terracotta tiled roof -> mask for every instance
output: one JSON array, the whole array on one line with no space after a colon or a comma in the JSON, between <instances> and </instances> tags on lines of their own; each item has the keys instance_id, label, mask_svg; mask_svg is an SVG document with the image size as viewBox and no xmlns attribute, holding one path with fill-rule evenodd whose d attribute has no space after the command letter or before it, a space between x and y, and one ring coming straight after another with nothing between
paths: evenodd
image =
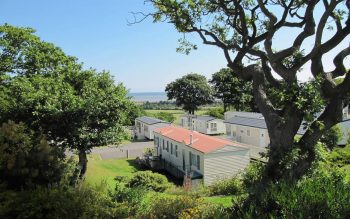
<instances>
[{"instance_id":1,"label":"terracotta tiled roof","mask_svg":"<svg viewBox=\"0 0 350 219\"><path fill-rule=\"evenodd\" d=\"M178 142L183 142L187 145L195 149L204 153L209 153L224 147L227 146L231 146L235 147L239 150L248 149L248 147L242 144L223 139L215 137L202 134L195 131L188 130L183 128L171 125L166 127L160 128L153 131L156 133L158 133L166 137ZM190 135L192 135L192 144L190 144Z\"/></svg>"}]
</instances>

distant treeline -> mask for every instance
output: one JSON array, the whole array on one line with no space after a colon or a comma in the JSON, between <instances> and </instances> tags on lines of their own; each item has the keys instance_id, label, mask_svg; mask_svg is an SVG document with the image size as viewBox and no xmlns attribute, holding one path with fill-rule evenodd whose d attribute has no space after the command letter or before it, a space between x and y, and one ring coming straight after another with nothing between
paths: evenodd
<instances>
[{"instance_id":1,"label":"distant treeline","mask_svg":"<svg viewBox=\"0 0 350 219\"><path fill-rule=\"evenodd\" d=\"M181 110L182 108L181 106L177 106L175 102L173 101L167 101L151 102L147 101L143 103L142 102L141 106L143 109L148 110ZM214 101L214 103L208 105L204 105L202 106L203 108L212 107L217 107L222 106L222 102L218 100L219 101Z\"/></svg>"}]
</instances>

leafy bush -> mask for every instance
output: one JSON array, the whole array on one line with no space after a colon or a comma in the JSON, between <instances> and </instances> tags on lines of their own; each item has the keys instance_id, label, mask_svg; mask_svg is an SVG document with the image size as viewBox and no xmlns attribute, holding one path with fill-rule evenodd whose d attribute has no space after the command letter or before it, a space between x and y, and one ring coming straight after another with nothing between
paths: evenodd
<instances>
[{"instance_id":1,"label":"leafy bush","mask_svg":"<svg viewBox=\"0 0 350 219\"><path fill-rule=\"evenodd\" d=\"M78 188L69 187L46 188L39 188L32 190L27 190L18 192L12 191L5 191L0 194L0 218L126 218L128 214L127 208L112 201L112 199L104 192L98 192L93 188L85 186Z\"/></svg>"},{"instance_id":2,"label":"leafy bush","mask_svg":"<svg viewBox=\"0 0 350 219\"><path fill-rule=\"evenodd\" d=\"M343 134L339 125L335 125L330 129L321 137L320 142L324 144L327 148L332 149L336 147L337 147L338 144L337 144L341 139Z\"/></svg>"},{"instance_id":3,"label":"leafy bush","mask_svg":"<svg viewBox=\"0 0 350 219\"><path fill-rule=\"evenodd\" d=\"M194 196L188 195L173 195L169 194L161 193L150 192L144 199L139 208L136 217L139 218L181 218L185 219L200 218L229 218L229 214L227 210L223 207L218 205L209 204L203 201L203 199Z\"/></svg>"},{"instance_id":4,"label":"leafy bush","mask_svg":"<svg viewBox=\"0 0 350 219\"><path fill-rule=\"evenodd\" d=\"M137 215L138 218L178 218L182 211L196 207L199 204L198 199L190 196L183 196L171 195L163 193L157 193L151 192L145 197L138 210Z\"/></svg>"},{"instance_id":5,"label":"leafy bush","mask_svg":"<svg viewBox=\"0 0 350 219\"><path fill-rule=\"evenodd\" d=\"M52 147L47 141L44 136L37 136L22 123L18 124L11 121L4 123L0 128L0 183L7 184L8 189L18 189L33 188L37 186L47 186L59 183L70 169L68 163L65 161L63 152L56 147Z\"/></svg>"},{"instance_id":6,"label":"leafy bush","mask_svg":"<svg viewBox=\"0 0 350 219\"><path fill-rule=\"evenodd\" d=\"M136 205L140 203L145 195L147 194L148 190L145 190L147 189L141 187L137 188L131 188L126 186L125 183L119 182L117 182L114 195L113 196L115 201L120 202L118 203L126 202L130 204L131 205Z\"/></svg>"},{"instance_id":7,"label":"leafy bush","mask_svg":"<svg viewBox=\"0 0 350 219\"><path fill-rule=\"evenodd\" d=\"M211 108L207 110L205 114L221 119L224 119L224 109L220 107L214 107L216 108Z\"/></svg>"},{"instance_id":8,"label":"leafy bush","mask_svg":"<svg viewBox=\"0 0 350 219\"><path fill-rule=\"evenodd\" d=\"M350 218L350 184L343 181L343 176L335 171L330 173L314 175L310 178L305 178L298 182L282 181L278 183L267 183L255 187L255 189L251 191L250 196L242 200L239 199L234 202L234 216L240 218L321 218Z\"/></svg>"},{"instance_id":9,"label":"leafy bush","mask_svg":"<svg viewBox=\"0 0 350 219\"><path fill-rule=\"evenodd\" d=\"M263 175L264 168L264 164L259 162L251 162L246 169L244 174L243 175L243 185L247 188L249 188L257 184L259 184L262 179Z\"/></svg>"},{"instance_id":10,"label":"leafy bush","mask_svg":"<svg viewBox=\"0 0 350 219\"><path fill-rule=\"evenodd\" d=\"M179 216L180 219L226 219L231 218L230 216L230 212L222 206L205 203L198 206L198 207L187 209L181 212Z\"/></svg>"},{"instance_id":11,"label":"leafy bush","mask_svg":"<svg viewBox=\"0 0 350 219\"><path fill-rule=\"evenodd\" d=\"M333 164L339 167L342 167L346 165L350 165L350 145L346 145L344 148L338 147L337 147L330 153L328 158L332 163Z\"/></svg>"},{"instance_id":12,"label":"leafy bush","mask_svg":"<svg viewBox=\"0 0 350 219\"><path fill-rule=\"evenodd\" d=\"M225 179L217 181L216 183L210 186L209 187L210 195L235 195L240 194L244 192L242 180L238 178L228 178L230 179Z\"/></svg>"},{"instance_id":13,"label":"leafy bush","mask_svg":"<svg viewBox=\"0 0 350 219\"><path fill-rule=\"evenodd\" d=\"M151 171L141 171L136 173L127 181L127 185L131 188L144 188L148 190L152 190L158 192L162 192L166 190L166 189L170 187L170 185L167 179L164 175L156 173L154 173Z\"/></svg>"}]
</instances>

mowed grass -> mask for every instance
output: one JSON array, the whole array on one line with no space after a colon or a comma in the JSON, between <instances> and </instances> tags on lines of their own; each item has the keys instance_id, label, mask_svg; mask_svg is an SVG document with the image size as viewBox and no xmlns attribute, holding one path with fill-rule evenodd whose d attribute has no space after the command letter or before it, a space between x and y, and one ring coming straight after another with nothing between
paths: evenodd
<instances>
[{"instance_id":1,"label":"mowed grass","mask_svg":"<svg viewBox=\"0 0 350 219\"><path fill-rule=\"evenodd\" d=\"M234 197L230 196L213 196L211 197L204 197L204 200L209 203L225 206L223 207L231 207L233 203L232 202L232 198Z\"/></svg>"},{"instance_id":2,"label":"mowed grass","mask_svg":"<svg viewBox=\"0 0 350 219\"><path fill-rule=\"evenodd\" d=\"M134 173L138 171L137 167L134 164L134 159L108 159L103 161L99 154L88 155L88 167L86 175L86 182L92 185L97 185L101 184L101 182L105 181L109 187L109 188L114 189L115 185L115 180L113 179L117 176L130 176Z\"/></svg>"}]
</instances>

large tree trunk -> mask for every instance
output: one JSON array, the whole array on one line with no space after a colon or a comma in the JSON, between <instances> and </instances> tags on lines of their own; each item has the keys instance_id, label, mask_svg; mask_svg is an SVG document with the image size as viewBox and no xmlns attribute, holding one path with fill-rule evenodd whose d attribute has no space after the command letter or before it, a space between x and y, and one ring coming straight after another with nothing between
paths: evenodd
<instances>
[{"instance_id":1,"label":"large tree trunk","mask_svg":"<svg viewBox=\"0 0 350 219\"><path fill-rule=\"evenodd\" d=\"M85 151L83 150L79 150L79 162L80 172L79 177L80 179L84 179L86 172L87 168L87 164L88 160L87 159L87 155Z\"/></svg>"}]
</instances>

